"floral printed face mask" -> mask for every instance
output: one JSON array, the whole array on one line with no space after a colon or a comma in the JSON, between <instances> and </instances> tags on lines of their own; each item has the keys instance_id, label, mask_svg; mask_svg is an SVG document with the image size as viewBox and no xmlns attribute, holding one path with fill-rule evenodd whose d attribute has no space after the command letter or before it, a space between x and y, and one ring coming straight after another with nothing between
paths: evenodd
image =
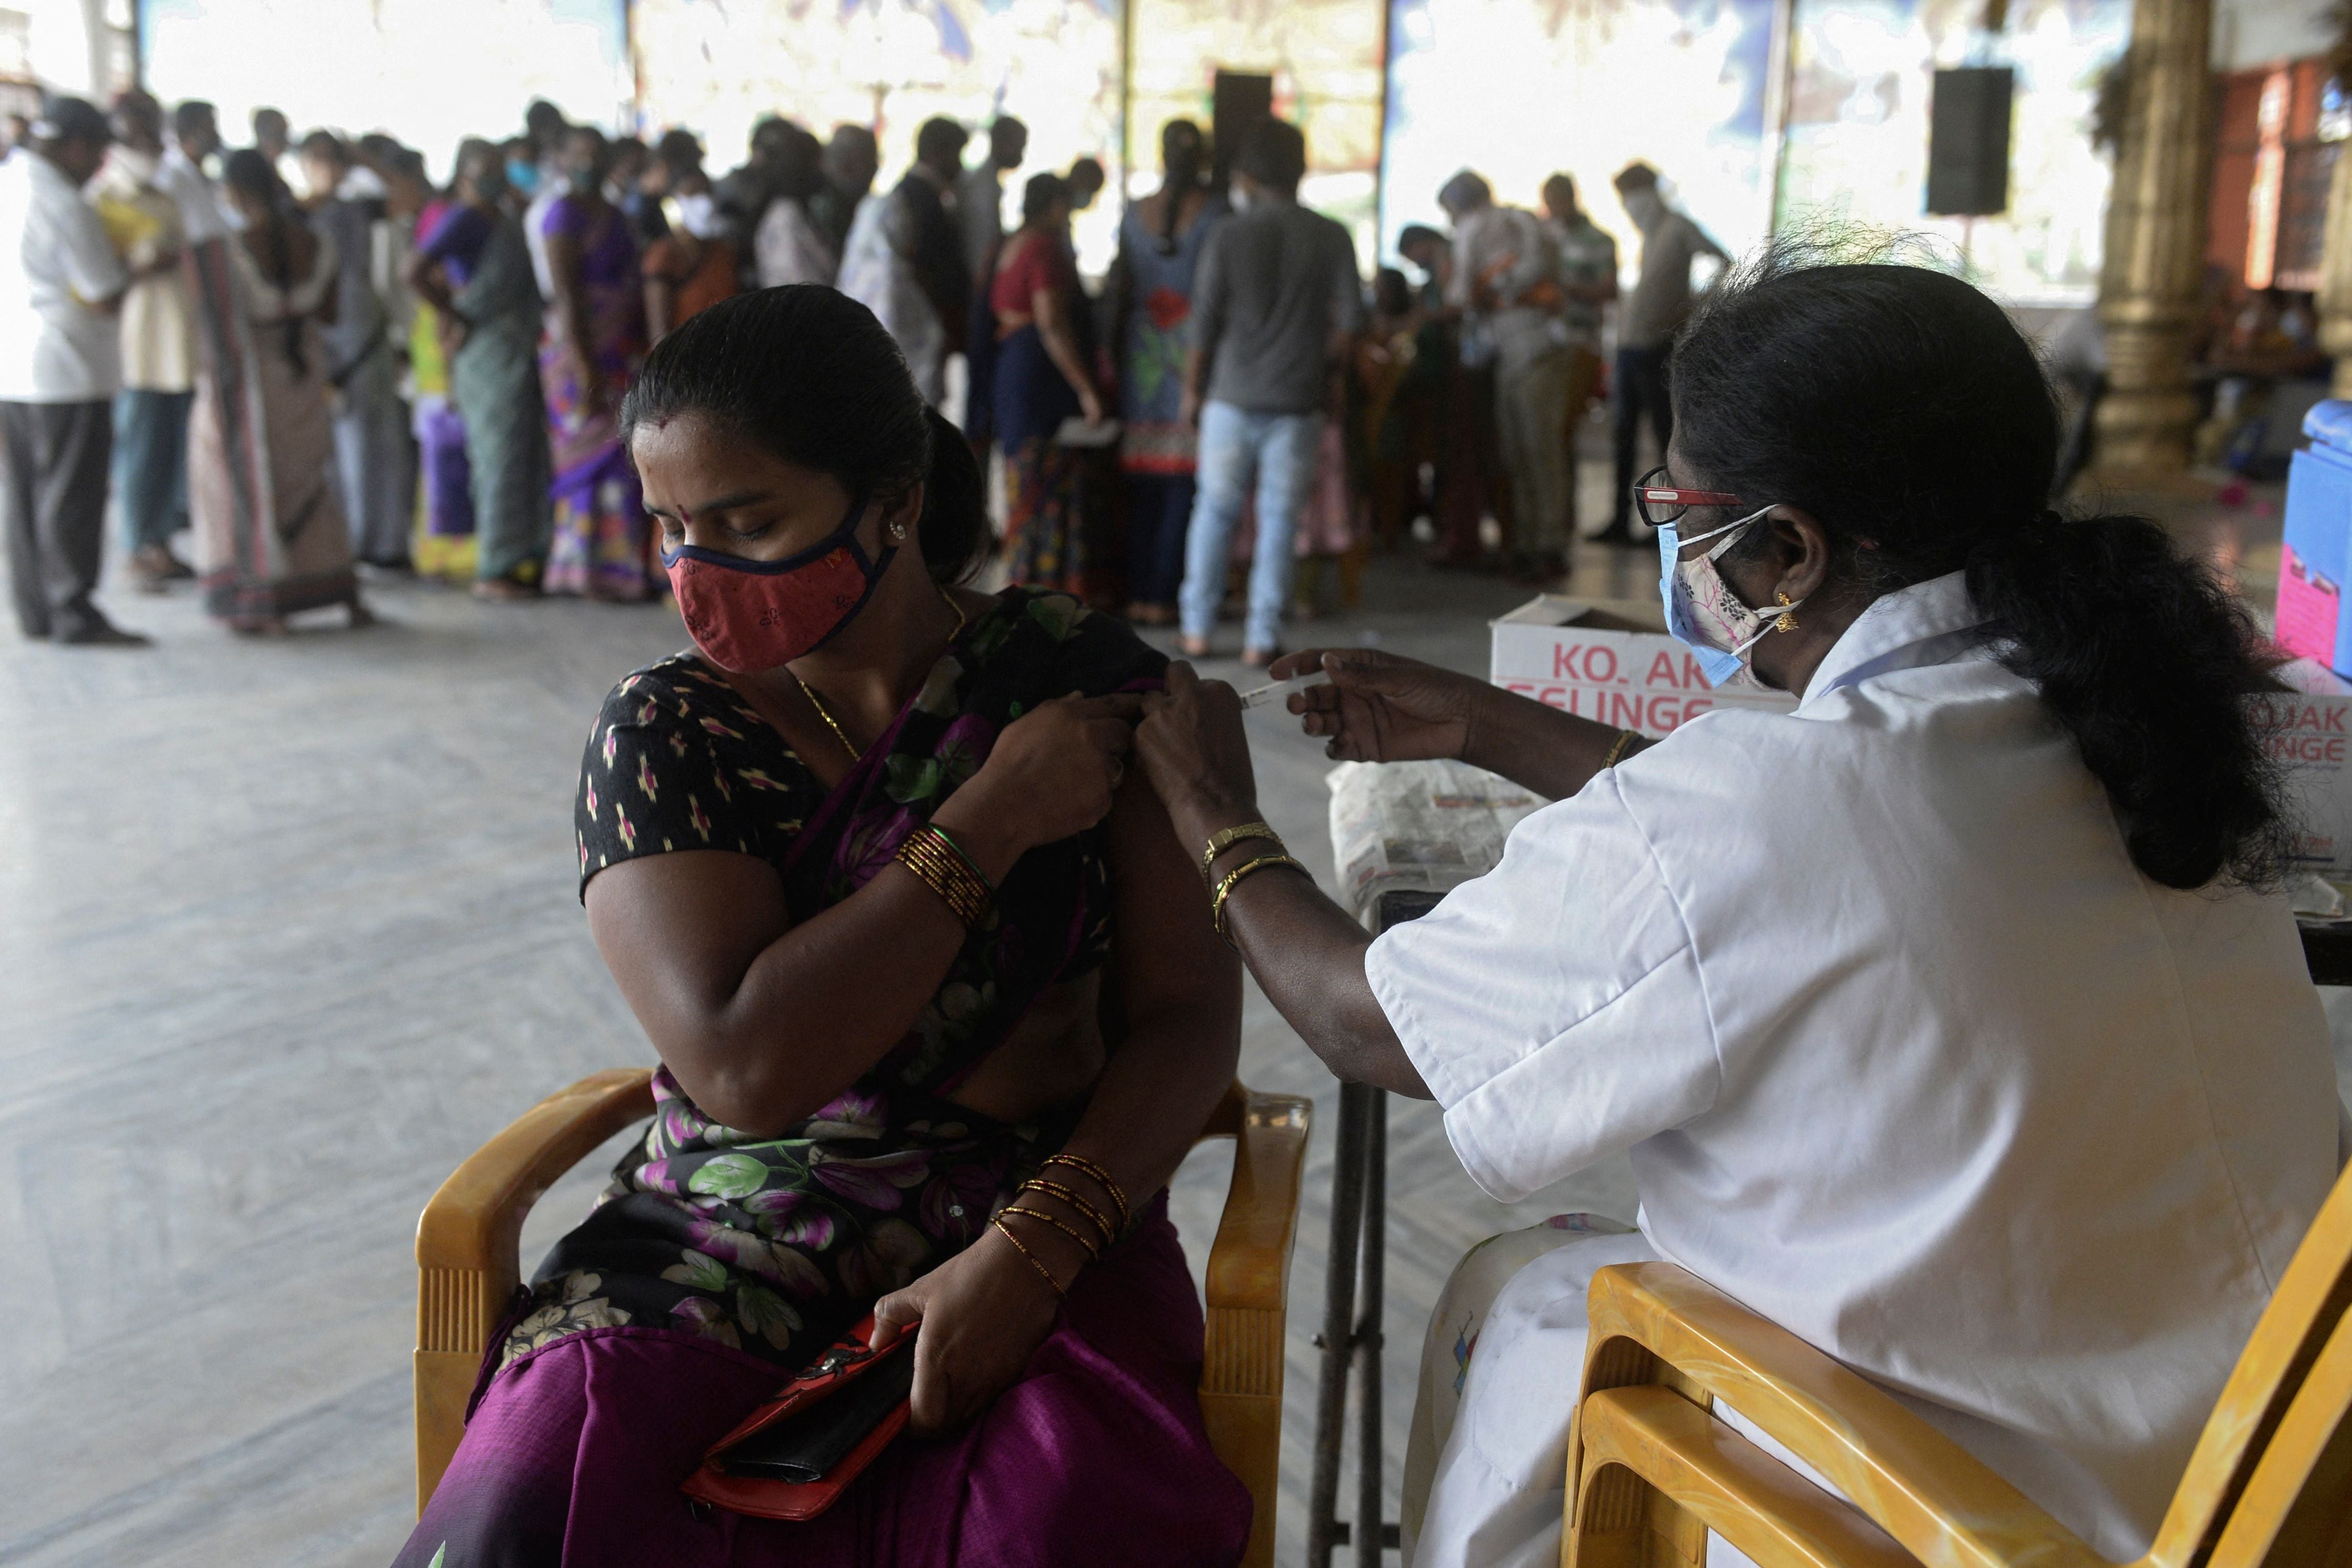
<instances>
[{"instance_id":1,"label":"floral printed face mask","mask_svg":"<svg viewBox=\"0 0 2352 1568\"><path fill-rule=\"evenodd\" d=\"M1661 559L1661 591L1669 632L1695 654L1710 686L1734 685L1761 688L1750 667L1753 647L1802 601L1760 609L1746 606L1723 578L1715 561L1735 543L1740 533L1772 510L1769 506L1685 542L1673 522L1658 526L1656 534ZM1682 546L1717 538L1721 541L1696 560L1681 559Z\"/></svg>"},{"instance_id":2,"label":"floral printed face mask","mask_svg":"<svg viewBox=\"0 0 2352 1568\"><path fill-rule=\"evenodd\" d=\"M688 545L661 552L685 623L698 648L717 666L734 674L763 670L790 663L824 645L865 606L897 553L896 545L869 559L855 536L866 505L863 498L854 505L836 531L809 549L778 561L757 561Z\"/></svg>"}]
</instances>

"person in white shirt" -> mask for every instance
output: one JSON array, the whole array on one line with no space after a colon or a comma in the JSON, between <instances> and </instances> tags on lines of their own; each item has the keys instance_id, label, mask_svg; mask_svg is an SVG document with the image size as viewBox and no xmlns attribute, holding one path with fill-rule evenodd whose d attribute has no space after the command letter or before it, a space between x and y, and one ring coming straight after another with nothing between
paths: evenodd
<instances>
[{"instance_id":1,"label":"person in white shirt","mask_svg":"<svg viewBox=\"0 0 2352 1568\"><path fill-rule=\"evenodd\" d=\"M232 223L215 183L205 171L205 163L223 148L214 105L201 100L185 100L173 111L173 140L163 155L156 175L157 186L172 197L179 209L186 244L192 250L225 238L232 232Z\"/></svg>"},{"instance_id":2,"label":"person in white shirt","mask_svg":"<svg viewBox=\"0 0 2352 1568\"><path fill-rule=\"evenodd\" d=\"M89 193L131 276L120 312L123 384L112 412L114 491L133 582L143 591L157 593L194 572L170 549L171 536L189 525L186 461L196 364L194 299L183 257L187 240L178 204L163 186L161 162L164 153L162 110L152 97L135 89L118 97L110 117L116 142Z\"/></svg>"},{"instance_id":3,"label":"person in white shirt","mask_svg":"<svg viewBox=\"0 0 2352 1568\"><path fill-rule=\"evenodd\" d=\"M100 575L111 435L111 402L121 382L116 311L130 278L97 213L80 194L103 164L111 137L104 115L86 100L58 96L47 101L25 147L0 165L0 529L5 529L15 611L25 638L76 644L138 645L147 640L115 627L91 601Z\"/></svg>"},{"instance_id":4,"label":"person in white shirt","mask_svg":"<svg viewBox=\"0 0 2352 1568\"><path fill-rule=\"evenodd\" d=\"M1531 212L1496 204L1484 178L1465 169L1445 183L1437 198L1454 225L1454 268L1447 286L1446 305L1463 313L1465 345L1475 345L1495 370L1495 416L1497 448L1511 486L1511 572L1520 581L1552 582L1567 571L1573 478L1559 434L1566 424L1570 364L1561 317L1558 248L1546 225Z\"/></svg>"},{"instance_id":5,"label":"person in white shirt","mask_svg":"<svg viewBox=\"0 0 2352 1568\"><path fill-rule=\"evenodd\" d=\"M1602 1263L1673 1260L1878 1383L2113 1561L2144 1553L2231 1366L2341 1166L2345 1129L2324 1019L2279 883L2293 836L2244 695L2268 685L2265 651L2244 608L2147 519L2047 511L2060 421L2034 351L1995 302L1947 274L1890 265L1814 266L1770 254L1704 303L1675 350L1675 445L1638 495L1660 543L1669 622L1715 683L1757 681L1800 696L1793 714L1716 708L1654 743L1412 662L1356 651L1294 655L1270 674L1329 674L1289 703L1341 758L1460 758L1556 800L1515 830L1499 867L1377 941L1313 886L1247 838L1210 858L1224 927L1282 1014L1339 1075L1440 1102L1454 1152L1486 1191L1507 1202L1629 1149L1641 1198L1638 1234L1569 1237L1512 1277L1486 1313L1418 1520L1416 1568L1556 1562L1568 1427L1581 1372L1588 1281ZM1139 754L1189 850L1258 817L1237 699L1177 664L1139 732Z\"/></svg>"}]
</instances>

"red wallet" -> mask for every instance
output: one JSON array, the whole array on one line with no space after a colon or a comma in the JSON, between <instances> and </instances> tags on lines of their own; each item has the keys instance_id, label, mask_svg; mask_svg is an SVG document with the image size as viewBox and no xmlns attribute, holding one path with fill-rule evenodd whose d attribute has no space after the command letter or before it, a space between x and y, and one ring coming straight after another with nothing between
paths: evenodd
<instances>
[{"instance_id":1,"label":"red wallet","mask_svg":"<svg viewBox=\"0 0 2352 1568\"><path fill-rule=\"evenodd\" d=\"M714 1446L681 1489L689 1496L736 1513L787 1521L814 1519L898 1434L907 1423L914 1360L911 1330L877 1353L866 1346L874 1322L870 1315Z\"/></svg>"}]
</instances>

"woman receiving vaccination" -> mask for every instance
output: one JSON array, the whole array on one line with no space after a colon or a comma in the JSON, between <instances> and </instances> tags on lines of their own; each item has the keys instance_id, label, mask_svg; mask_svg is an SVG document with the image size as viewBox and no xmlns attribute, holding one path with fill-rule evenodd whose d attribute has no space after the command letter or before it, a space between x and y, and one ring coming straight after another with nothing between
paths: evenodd
<instances>
[{"instance_id":1,"label":"woman receiving vaccination","mask_svg":"<svg viewBox=\"0 0 2352 1568\"><path fill-rule=\"evenodd\" d=\"M656 1121L589 1218L554 1248L502 1338L460 1448L399 1562L405 1567L604 1563L833 1564L1230 1564L1249 1533L1249 1494L1211 1452L1197 1404L1203 1320L1160 1192L1234 1074L1240 971L1211 930L1206 893L1147 783L1123 767L1134 716L1164 664L1120 624L1059 594L1017 586L992 598L962 587L986 537L980 476L961 434L926 407L897 348L869 310L826 287L801 286L736 297L685 321L651 353L621 422L694 649L635 672L606 698L583 758L576 816L583 899L602 954L661 1056ZM880 1344L915 1332L911 1427L817 1519L787 1523L702 1509L678 1490L709 1448L871 1312Z\"/></svg>"},{"instance_id":2,"label":"woman receiving vaccination","mask_svg":"<svg viewBox=\"0 0 2352 1568\"><path fill-rule=\"evenodd\" d=\"M1486 1191L1508 1202L1628 1148L1642 1199L1638 1233L1569 1239L1511 1277L1484 1314L1420 1519L1416 1566L1556 1562L1568 1427L1582 1369L1588 1283L1601 1264L1670 1260L1877 1382L2113 1561L2145 1552L2222 1384L2339 1167L2339 1114L2326 1032L2277 878L2285 825L2244 697L2265 681L2261 647L2238 602L2148 521L2047 511L2059 423L2035 354L1998 305L1950 276L1904 266L1804 266L1769 257L1712 296L1674 350L1674 442L1636 497L1659 534L1669 623L1720 683L1758 681L1800 697L1793 715L1716 709L1654 744L1450 674L1377 653L1295 654L1273 674L1329 673L1290 704L1340 758L1461 758L1558 800L1515 830L1499 867L1377 941L1255 838L1214 856L1222 921L1275 1004L1339 1076L1438 1100L1454 1150ZM1178 665L1139 735L1139 752L1191 852L1258 817L1235 699Z\"/></svg>"}]
</instances>

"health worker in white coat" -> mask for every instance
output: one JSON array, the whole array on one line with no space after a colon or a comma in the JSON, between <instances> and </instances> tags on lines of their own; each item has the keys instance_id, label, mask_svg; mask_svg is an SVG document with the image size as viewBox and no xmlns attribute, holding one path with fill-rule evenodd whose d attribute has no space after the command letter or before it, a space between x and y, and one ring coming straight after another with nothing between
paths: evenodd
<instances>
[{"instance_id":1,"label":"health worker in white coat","mask_svg":"<svg viewBox=\"0 0 2352 1568\"><path fill-rule=\"evenodd\" d=\"M2111 1559L2143 1553L2227 1375L2339 1167L2339 1112L2324 1021L2277 880L2285 825L2242 696L2268 684L2261 646L2241 605L2149 521L2046 510L2060 425L2037 359L2000 308L1953 277L1896 265L1810 266L1783 253L1753 264L1710 297L1673 354L1674 444L1640 497L1660 539L1670 624L1727 678L1798 694L1793 714L1717 709L1654 744L1452 674L1378 653L1299 653L1273 671L1332 676L1289 701L1336 758L1461 758L1556 800L1515 830L1499 867L1377 941L1259 838L1236 838L1210 857L1225 926L1270 998L1339 1076L1439 1101L1453 1149L1483 1189L1507 1202L1629 1148L1641 1197L1638 1234L1572 1239L1512 1276L1487 1313L1419 1520L1417 1565L1555 1563L1569 1421L1581 1368L1588 1281L1601 1264L1663 1258L1686 1268L1890 1390ZM1139 733L1139 756L1194 854L1259 818L1236 698L1178 664Z\"/></svg>"}]
</instances>

